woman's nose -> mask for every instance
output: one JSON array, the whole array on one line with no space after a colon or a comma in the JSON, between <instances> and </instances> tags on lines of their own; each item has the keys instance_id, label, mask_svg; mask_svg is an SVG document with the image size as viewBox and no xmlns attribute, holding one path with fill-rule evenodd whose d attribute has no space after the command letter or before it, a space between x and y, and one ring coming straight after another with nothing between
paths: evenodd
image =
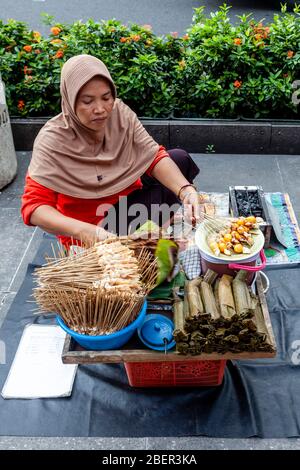
<instances>
[{"instance_id":1,"label":"woman's nose","mask_svg":"<svg viewBox=\"0 0 300 470\"><path fill-rule=\"evenodd\" d=\"M94 112L97 114L103 114L104 110L105 112L104 105L101 103L97 103L95 107Z\"/></svg>"}]
</instances>

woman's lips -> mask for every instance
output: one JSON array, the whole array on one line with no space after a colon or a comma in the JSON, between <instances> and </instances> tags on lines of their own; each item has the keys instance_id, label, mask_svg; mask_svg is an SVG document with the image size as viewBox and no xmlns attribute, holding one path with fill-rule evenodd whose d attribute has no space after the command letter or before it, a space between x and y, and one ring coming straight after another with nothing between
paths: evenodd
<instances>
[{"instance_id":1,"label":"woman's lips","mask_svg":"<svg viewBox=\"0 0 300 470\"><path fill-rule=\"evenodd\" d=\"M105 117L103 118L96 118L91 121L93 122L100 122L105 120L107 118Z\"/></svg>"}]
</instances>

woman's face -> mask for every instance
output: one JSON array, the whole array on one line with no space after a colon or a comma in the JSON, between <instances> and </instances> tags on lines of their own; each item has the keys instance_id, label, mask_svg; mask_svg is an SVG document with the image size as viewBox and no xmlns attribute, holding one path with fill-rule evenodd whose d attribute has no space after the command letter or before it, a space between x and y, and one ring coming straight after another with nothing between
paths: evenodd
<instances>
[{"instance_id":1,"label":"woman's face","mask_svg":"<svg viewBox=\"0 0 300 470\"><path fill-rule=\"evenodd\" d=\"M113 109L114 99L108 81L100 77L94 77L81 88L76 99L75 112L82 124L91 129L96 131L101 129L105 124L109 115Z\"/></svg>"}]
</instances>

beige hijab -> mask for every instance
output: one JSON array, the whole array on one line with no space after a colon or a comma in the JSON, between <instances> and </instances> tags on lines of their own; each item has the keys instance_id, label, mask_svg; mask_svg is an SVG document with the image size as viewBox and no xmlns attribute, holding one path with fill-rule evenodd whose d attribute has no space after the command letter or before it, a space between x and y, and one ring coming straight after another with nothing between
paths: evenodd
<instances>
[{"instance_id":1,"label":"beige hijab","mask_svg":"<svg viewBox=\"0 0 300 470\"><path fill-rule=\"evenodd\" d=\"M48 121L39 133L34 143L32 159L29 168L29 177L48 188L60 193L80 198L90 199L105 197L118 193L131 185L144 173L151 164L160 147L150 136L139 121L135 113L117 97L115 87L107 68L99 59L88 55L78 55L68 60L62 68L61 79L62 113ZM83 125L75 115L75 103L78 92L88 81L98 75L105 77L111 83L115 98L114 107L106 122L101 135Z\"/></svg>"}]
</instances>

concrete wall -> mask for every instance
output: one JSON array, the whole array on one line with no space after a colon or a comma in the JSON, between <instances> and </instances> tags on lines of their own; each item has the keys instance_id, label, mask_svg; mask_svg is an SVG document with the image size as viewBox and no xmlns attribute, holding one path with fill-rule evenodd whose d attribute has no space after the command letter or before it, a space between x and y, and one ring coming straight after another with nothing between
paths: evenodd
<instances>
[{"instance_id":1,"label":"concrete wall","mask_svg":"<svg viewBox=\"0 0 300 470\"><path fill-rule=\"evenodd\" d=\"M208 152L208 146L213 146L212 148L216 153L241 154L283 154L296 155L300 154L300 123L286 122L231 121L221 120L142 120L145 127L157 142L169 148L181 147L192 153L203 153ZM42 118L22 119L16 118L11 120L14 139L16 150L32 150L34 140L40 129L48 119Z\"/></svg>"}]
</instances>

